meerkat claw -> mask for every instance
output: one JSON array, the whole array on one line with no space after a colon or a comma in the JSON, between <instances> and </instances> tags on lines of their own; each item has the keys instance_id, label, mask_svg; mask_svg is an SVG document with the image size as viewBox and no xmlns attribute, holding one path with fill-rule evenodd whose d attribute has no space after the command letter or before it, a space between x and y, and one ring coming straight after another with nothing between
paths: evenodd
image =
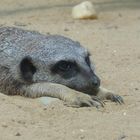
<instances>
[{"instance_id":1,"label":"meerkat claw","mask_svg":"<svg viewBox=\"0 0 140 140\"><path fill-rule=\"evenodd\" d=\"M120 104L124 104L124 101L122 97L118 95L113 95L112 100L112 101L116 102Z\"/></svg>"}]
</instances>

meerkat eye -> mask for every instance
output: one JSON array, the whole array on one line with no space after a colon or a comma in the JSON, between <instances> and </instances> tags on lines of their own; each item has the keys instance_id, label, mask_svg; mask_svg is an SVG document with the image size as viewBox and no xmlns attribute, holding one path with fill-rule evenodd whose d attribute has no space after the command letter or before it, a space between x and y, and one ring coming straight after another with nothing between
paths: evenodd
<instances>
[{"instance_id":1,"label":"meerkat eye","mask_svg":"<svg viewBox=\"0 0 140 140\"><path fill-rule=\"evenodd\" d=\"M57 65L56 63L52 68L52 72L58 73L61 72L68 72L72 70L76 70L77 68L77 66L75 62L67 61L63 60L58 62L57 61Z\"/></svg>"},{"instance_id":2,"label":"meerkat eye","mask_svg":"<svg viewBox=\"0 0 140 140\"><path fill-rule=\"evenodd\" d=\"M72 63L70 62L64 61L60 61L57 66L58 69L62 71L69 71L72 67Z\"/></svg>"}]
</instances>

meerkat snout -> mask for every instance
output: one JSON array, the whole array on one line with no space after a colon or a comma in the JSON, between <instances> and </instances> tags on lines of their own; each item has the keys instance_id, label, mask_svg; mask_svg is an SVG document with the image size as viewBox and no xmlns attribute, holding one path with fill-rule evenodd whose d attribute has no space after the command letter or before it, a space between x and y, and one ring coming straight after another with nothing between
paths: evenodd
<instances>
[{"instance_id":1,"label":"meerkat snout","mask_svg":"<svg viewBox=\"0 0 140 140\"><path fill-rule=\"evenodd\" d=\"M62 84L79 91L81 91L88 94L92 94L93 92L98 90L100 85L100 80L96 74L95 73L93 68L91 67L90 62L89 54L88 54L87 50L86 50L81 47L76 50L75 51L76 55L71 55L69 58L69 54L70 53L66 54L65 59L61 59L61 60L55 62L51 68L52 76L53 77L54 75L54 81L60 84ZM83 50L83 52L81 51L79 51L79 49ZM51 82L53 82L52 80Z\"/></svg>"},{"instance_id":2,"label":"meerkat snout","mask_svg":"<svg viewBox=\"0 0 140 140\"><path fill-rule=\"evenodd\" d=\"M93 86L96 88L99 88L100 84L100 80L99 77L94 74L90 76L92 76L92 81L91 81Z\"/></svg>"}]
</instances>

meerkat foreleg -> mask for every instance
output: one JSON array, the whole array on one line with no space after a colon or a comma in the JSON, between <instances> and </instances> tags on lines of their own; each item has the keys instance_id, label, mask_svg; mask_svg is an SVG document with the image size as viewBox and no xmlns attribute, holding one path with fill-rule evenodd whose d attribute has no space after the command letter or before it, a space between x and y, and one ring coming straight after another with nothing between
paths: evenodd
<instances>
[{"instance_id":1,"label":"meerkat foreleg","mask_svg":"<svg viewBox=\"0 0 140 140\"><path fill-rule=\"evenodd\" d=\"M76 91L67 87L66 86L54 83L36 83L28 86L24 86L23 88L25 96L32 97L32 98L46 96L57 98L58 98L66 102L68 106L78 107L85 106L94 106L96 107L101 106L103 105L101 101L98 101L93 99L88 95L78 91Z\"/></svg>"},{"instance_id":2,"label":"meerkat foreleg","mask_svg":"<svg viewBox=\"0 0 140 140\"><path fill-rule=\"evenodd\" d=\"M122 97L118 95L116 95L111 91L104 88L100 87L98 91L96 96L101 100L110 100L114 102L118 102L119 104L123 104L124 102Z\"/></svg>"}]
</instances>

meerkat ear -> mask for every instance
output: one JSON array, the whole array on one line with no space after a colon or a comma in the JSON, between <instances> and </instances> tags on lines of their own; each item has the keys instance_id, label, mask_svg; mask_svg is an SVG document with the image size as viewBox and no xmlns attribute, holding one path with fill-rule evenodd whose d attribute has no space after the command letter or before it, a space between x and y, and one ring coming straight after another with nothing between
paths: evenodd
<instances>
[{"instance_id":1,"label":"meerkat ear","mask_svg":"<svg viewBox=\"0 0 140 140\"><path fill-rule=\"evenodd\" d=\"M20 69L21 75L24 80L28 82L31 82L33 77L33 75L36 71L36 67L34 66L31 58L27 56L28 57L24 57L20 63Z\"/></svg>"}]
</instances>

